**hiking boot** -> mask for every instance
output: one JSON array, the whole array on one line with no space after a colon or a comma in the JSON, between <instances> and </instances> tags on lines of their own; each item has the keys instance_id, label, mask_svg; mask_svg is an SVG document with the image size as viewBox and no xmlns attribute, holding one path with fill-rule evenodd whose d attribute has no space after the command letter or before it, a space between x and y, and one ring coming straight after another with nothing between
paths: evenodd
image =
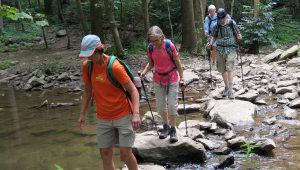
<instances>
[{"instance_id":1,"label":"hiking boot","mask_svg":"<svg viewBox=\"0 0 300 170\"><path fill-rule=\"evenodd\" d=\"M170 142L173 143L177 142L178 140L175 127L172 126L170 129Z\"/></svg>"},{"instance_id":2,"label":"hiking boot","mask_svg":"<svg viewBox=\"0 0 300 170\"><path fill-rule=\"evenodd\" d=\"M167 138L170 132L170 128L168 124L164 124L163 127L163 128L159 136L159 139L163 139Z\"/></svg>"},{"instance_id":3,"label":"hiking boot","mask_svg":"<svg viewBox=\"0 0 300 170\"><path fill-rule=\"evenodd\" d=\"M228 96L228 88L225 87L224 91L222 93L222 97L224 97Z\"/></svg>"},{"instance_id":4,"label":"hiking boot","mask_svg":"<svg viewBox=\"0 0 300 170\"><path fill-rule=\"evenodd\" d=\"M228 98L231 99L235 99L234 93L233 90L229 90L228 93Z\"/></svg>"}]
</instances>

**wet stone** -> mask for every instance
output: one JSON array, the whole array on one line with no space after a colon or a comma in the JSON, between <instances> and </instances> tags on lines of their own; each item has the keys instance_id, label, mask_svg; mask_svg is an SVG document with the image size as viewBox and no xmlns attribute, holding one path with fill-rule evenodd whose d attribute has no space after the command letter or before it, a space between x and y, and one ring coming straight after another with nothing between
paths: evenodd
<instances>
[{"instance_id":1,"label":"wet stone","mask_svg":"<svg viewBox=\"0 0 300 170\"><path fill-rule=\"evenodd\" d=\"M229 149L231 148L224 146L226 147L221 147L217 149L213 150L213 153L219 155L227 155L231 153L232 149Z\"/></svg>"},{"instance_id":2,"label":"wet stone","mask_svg":"<svg viewBox=\"0 0 300 170\"><path fill-rule=\"evenodd\" d=\"M272 125L275 124L277 120L275 116L274 117L263 120L263 124L264 123L268 125Z\"/></svg>"},{"instance_id":3,"label":"wet stone","mask_svg":"<svg viewBox=\"0 0 300 170\"><path fill-rule=\"evenodd\" d=\"M235 162L234 157L235 156L231 155L229 156L228 156L224 158L221 159L220 164L215 167L218 169L224 169L225 167L229 167L234 164L234 160Z\"/></svg>"}]
</instances>

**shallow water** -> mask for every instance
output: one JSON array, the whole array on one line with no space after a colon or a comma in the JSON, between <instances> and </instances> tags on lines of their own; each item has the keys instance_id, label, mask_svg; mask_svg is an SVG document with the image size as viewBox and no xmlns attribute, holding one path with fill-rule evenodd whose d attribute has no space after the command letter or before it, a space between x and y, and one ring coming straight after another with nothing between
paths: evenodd
<instances>
[{"instance_id":1,"label":"shallow water","mask_svg":"<svg viewBox=\"0 0 300 170\"><path fill-rule=\"evenodd\" d=\"M70 93L65 89L27 92L14 90L3 85L0 88L0 169L11 170L35 170L39 169L44 170L54 170L56 164L62 167L66 170L72 169L81 170L97 170L102 169L102 166L96 143L94 120L95 120L94 110L90 107L86 127L84 131L80 131L76 123L81 105L81 93ZM233 153L236 159L234 169L300 169L300 127L290 127L291 136L288 142L278 143L273 155L264 157L252 155L247 159L244 154ZM265 117L279 111L275 109L271 111L267 108L266 111L261 110L256 117L256 123L251 131L236 128L236 131L247 137L253 137L256 135L262 135L268 132L268 126L263 127L266 131L260 130L262 126L260 122ZM213 169L213 165L218 162L218 158L208 153L208 159L206 164L200 165L184 164L186 165L167 165L167 169ZM49 109L45 107L41 108L35 108L47 99L49 103L67 102L77 103L77 106L62 107ZM117 167L123 166L119 159L118 149L114 150L114 159ZM188 114L187 119L199 119L204 120L201 113ZM149 109L146 102L141 105L141 114ZM180 114L178 122L184 121L184 116ZM154 110L154 103L151 103L152 109Z\"/></svg>"}]
</instances>

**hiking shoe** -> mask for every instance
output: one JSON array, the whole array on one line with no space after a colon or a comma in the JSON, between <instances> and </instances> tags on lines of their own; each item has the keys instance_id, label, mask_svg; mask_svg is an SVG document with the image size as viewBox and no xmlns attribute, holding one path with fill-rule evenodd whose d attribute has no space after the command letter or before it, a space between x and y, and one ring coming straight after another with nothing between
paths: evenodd
<instances>
[{"instance_id":1,"label":"hiking shoe","mask_svg":"<svg viewBox=\"0 0 300 170\"><path fill-rule=\"evenodd\" d=\"M175 127L172 126L170 129L170 142L173 143L177 142L178 140Z\"/></svg>"},{"instance_id":2,"label":"hiking shoe","mask_svg":"<svg viewBox=\"0 0 300 170\"><path fill-rule=\"evenodd\" d=\"M163 127L163 129L159 136L159 139L163 139L167 138L170 132L170 128L168 124L164 124Z\"/></svg>"},{"instance_id":3,"label":"hiking shoe","mask_svg":"<svg viewBox=\"0 0 300 170\"><path fill-rule=\"evenodd\" d=\"M224 97L228 96L228 88L225 88L223 92L222 93L222 97Z\"/></svg>"},{"instance_id":4,"label":"hiking shoe","mask_svg":"<svg viewBox=\"0 0 300 170\"><path fill-rule=\"evenodd\" d=\"M233 90L229 90L228 93L228 98L230 99L234 99L235 98Z\"/></svg>"}]
</instances>

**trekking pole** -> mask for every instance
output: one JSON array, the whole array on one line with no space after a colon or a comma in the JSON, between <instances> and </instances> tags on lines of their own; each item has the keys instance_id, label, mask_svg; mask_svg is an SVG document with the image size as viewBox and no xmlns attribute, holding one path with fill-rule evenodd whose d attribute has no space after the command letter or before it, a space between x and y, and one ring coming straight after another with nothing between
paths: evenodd
<instances>
[{"instance_id":1,"label":"trekking pole","mask_svg":"<svg viewBox=\"0 0 300 170\"><path fill-rule=\"evenodd\" d=\"M240 58L241 62L240 60L241 68L241 74L242 80L243 90L244 88L244 84L243 71L243 65L242 56L240 54L240 49L238 44L237 46L237 50L238 58L240 55Z\"/></svg>"},{"instance_id":2,"label":"trekking pole","mask_svg":"<svg viewBox=\"0 0 300 170\"><path fill-rule=\"evenodd\" d=\"M156 129L157 135L159 135L158 131L157 130L157 125L156 125L152 110L150 104L147 94L144 83L142 78L141 77L141 82L143 90L144 90L145 96L147 102L151 113L153 124L154 124ZM138 73L138 76L142 75L141 74L140 70Z\"/></svg>"},{"instance_id":3,"label":"trekking pole","mask_svg":"<svg viewBox=\"0 0 300 170\"><path fill-rule=\"evenodd\" d=\"M206 48L206 52L208 57L210 70L210 78L211 84L211 88L213 88L213 83L212 74L212 70L211 66L212 68L211 63L211 57L210 50Z\"/></svg>"},{"instance_id":4,"label":"trekking pole","mask_svg":"<svg viewBox=\"0 0 300 170\"><path fill-rule=\"evenodd\" d=\"M188 135L187 127L186 112L185 103L185 99L184 90L181 89L182 93L182 97L184 110L185 122L186 132L186 136L185 137L189 136ZM180 87L184 86L184 82L182 80L180 83Z\"/></svg>"}]
</instances>

